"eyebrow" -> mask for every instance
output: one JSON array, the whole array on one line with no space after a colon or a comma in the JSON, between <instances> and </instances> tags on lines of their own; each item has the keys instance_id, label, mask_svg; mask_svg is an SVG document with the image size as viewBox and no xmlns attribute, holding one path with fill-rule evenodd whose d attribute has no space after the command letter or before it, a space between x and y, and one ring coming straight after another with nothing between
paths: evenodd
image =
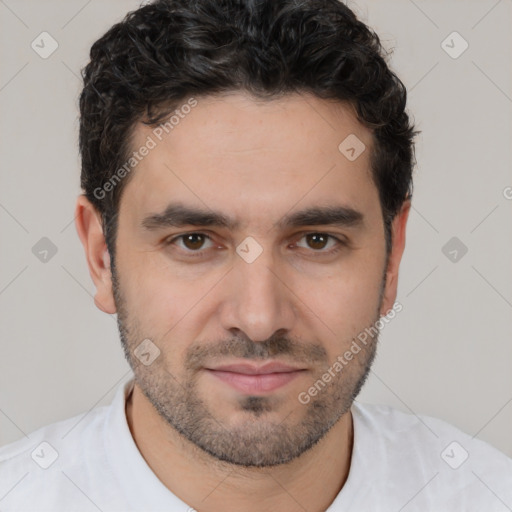
<instances>
[{"instance_id":1,"label":"eyebrow","mask_svg":"<svg viewBox=\"0 0 512 512\"><path fill-rule=\"evenodd\" d=\"M232 230L239 229L240 223L220 212L194 207L186 206L180 203L174 203L168 205L162 213L151 214L142 220L141 225L145 230L153 231L170 227L182 227L186 226L226 228ZM358 227L363 224L364 214L350 207L338 205L336 206L317 206L294 212L286 215L273 225L281 229L313 225L325 225L350 228Z\"/></svg>"}]
</instances>

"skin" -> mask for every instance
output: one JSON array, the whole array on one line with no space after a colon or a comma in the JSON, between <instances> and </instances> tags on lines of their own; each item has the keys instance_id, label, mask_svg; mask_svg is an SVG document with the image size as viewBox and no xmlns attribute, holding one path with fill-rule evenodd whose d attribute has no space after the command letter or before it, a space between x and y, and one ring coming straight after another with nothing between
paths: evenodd
<instances>
[{"instance_id":1,"label":"skin","mask_svg":"<svg viewBox=\"0 0 512 512\"><path fill-rule=\"evenodd\" d=\"M83 195L77 199L76 224L96 289L95 304L106 313L119 315L121 336L137 382L126 406L127 419L138 449L156 475L177 496L200 512L281 510L324 511L342 488L349 472L353 435L350 407L358 384L371 365L376 339L306 406L297 400L350 346L353 338L391 309L396 299L399 266L405 245L405 233L410 204L407 200L392 223L393 244L386 264L385 235L377 188L370 178L369 157L373 134L357 121L350 106L295 93L271 102L258 102L242 92L198 99L198 105L138 164L121 196L114 283L99 214ZM213 376L204 367L242 360L251 362L282 361L303 369L293 380L272 392L242 393ZM238 229L198 226L144 230L141 219L164 210L170 201L218 211L239 221ZM310 206L345 205L363 213L362 225L346 227L320 225L280 228L275 224L286 215ZM349 134L355 134L367 149L352 163L337 148ZM147 337L161 350L152 365L144 366L132 352ZM250 235L263 251L251 264L237 255L236 247ZM164 240L192 232L208 234L212 239L186 245L183 239L164 246ZM139 123L133 128L133 149L141 147L153 129ZM308 233L326 233L348 242L342 247L331 239L322 246L306 238ZM299 453L288 450L313 431L320 438ZM177 423L185 430L201 423L205 430L198 440L178 432ZM200 258L189 257L195 247L204 252ZM317 417L317 426L306 422Z\"/></svg>"}]
</instances>

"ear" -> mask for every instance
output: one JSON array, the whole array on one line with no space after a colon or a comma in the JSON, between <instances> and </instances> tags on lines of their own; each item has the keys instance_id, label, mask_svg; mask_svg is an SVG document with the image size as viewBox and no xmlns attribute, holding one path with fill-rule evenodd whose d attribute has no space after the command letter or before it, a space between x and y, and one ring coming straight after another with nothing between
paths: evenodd
<instances>
[{"instance_id":1,"label":"ear","mask_svg":"<svg viewBox=\"0 0 512 512\"><path fill-rule=\"evenodd\" d=\"M392 307L395 302L397 294L398 279L399 267L405 247L406 231L406 226L411 205L411 200L407 199L403 204L400 211L393 220L391 229L392 235L392 242L386 274L386 283L380 313L381 316L385 316Z\"/></svg>"},{"instance_id":2,"label":"ear","mask_svg":"<svg viewBox=\"0 0 512 512\"><path fill-rule=\"evenodd\" d=\"M84 248L90 275L96 287L96 293L94 299L96 306L105 313L112 314L116 313L116 308L113 294L112 279L110 265L110 257L103 232L101 217L99 213L89 200L84 195L80 195L77 200L75 212L75 225L80 239Z\"/></svg>"}]
</instances>

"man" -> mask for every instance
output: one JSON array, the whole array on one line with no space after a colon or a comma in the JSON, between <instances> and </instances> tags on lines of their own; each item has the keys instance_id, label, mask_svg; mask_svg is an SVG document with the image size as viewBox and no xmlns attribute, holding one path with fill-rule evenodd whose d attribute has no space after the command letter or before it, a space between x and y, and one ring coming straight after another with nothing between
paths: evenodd
<instances>
[{"instance_id":1,"label":"man","mask_svg":"<svg viewBox=\"0 0 512 512\"><path fill-rule=\"evenodd\" d=\"M413 127L405 111L406 92L401 81L387 68L378 37L338 0L200 1L159 0L130 14L93 45L80 100L80 140L83 194L77 200L76 225L96 289L95 305L107 314L117 314L122 345L135 377L119 387L112 405L41 429L0 451L0 510L203 511L399 511L512 510L512 461L489 446L438 420L403 414L390 408L354 404L374 359L379 327L402 308L396 300L399 265L405 245L405 230L412 197Z\"/></svg>"}]
</instances>

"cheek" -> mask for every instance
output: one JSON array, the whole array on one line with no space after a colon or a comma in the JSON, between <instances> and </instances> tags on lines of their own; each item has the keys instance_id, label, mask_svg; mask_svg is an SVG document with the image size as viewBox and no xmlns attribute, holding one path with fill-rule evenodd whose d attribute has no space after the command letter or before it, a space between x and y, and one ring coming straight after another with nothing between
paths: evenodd
<instances>
[{"instance_id":1,"label":"cheek","mask_svg":"<svg viewBox=\"0 0 512 512\"><path fill-rule=\"evenodd\" d=\"M166 263L160 254L153 252L126 251L117 265L120 277L122 291L129 317L136 320L141 335L158 341L163 344L172 343L175 356L185 349L187 344L196 334L195 329L200 329L201 324L197 318L204 306L204 298L219 279L219 276L207 274L193 278L185 278L179 270Z\"/></svg>"},{"instance_id":2,"label":"cheek","mask_svg":"<svg viewBox=\"0 0 512 512\"><path fill-rule=\"evenodd\" d=\"M308 289L305 301L318 316L318 321L322 322L329 329L325 342L333 345L333 350L339 351L340 344L350 343L350 340L376 321L378 313L380 293L384 270L383 260L377 258L369 251L365 254L360 253L347 260L338 267L338 271L331 273L318 282L310 283L308 287L303 289L305 294Z\"/></svg>"},{"instance_id":3,"label":"cheek","mask_svg":"<svg viewBox=\"0 0 512 512\"><path fill-rule=\"evenodd\" d=\"M164 268L155 264L155 255L149 252L123 250L120 242L118 248L119 260L116 264L120 278L122 291L125 300L130 314L137 318L141 325L146 326L158 327L163 318L167 318L168 327L178 320L173 317L179 317L180 311L175 307L183 304L183 300L177 301L176 297L183 297L182 290L169 277L169 272Z\"/></svg>"}]
</instances>

